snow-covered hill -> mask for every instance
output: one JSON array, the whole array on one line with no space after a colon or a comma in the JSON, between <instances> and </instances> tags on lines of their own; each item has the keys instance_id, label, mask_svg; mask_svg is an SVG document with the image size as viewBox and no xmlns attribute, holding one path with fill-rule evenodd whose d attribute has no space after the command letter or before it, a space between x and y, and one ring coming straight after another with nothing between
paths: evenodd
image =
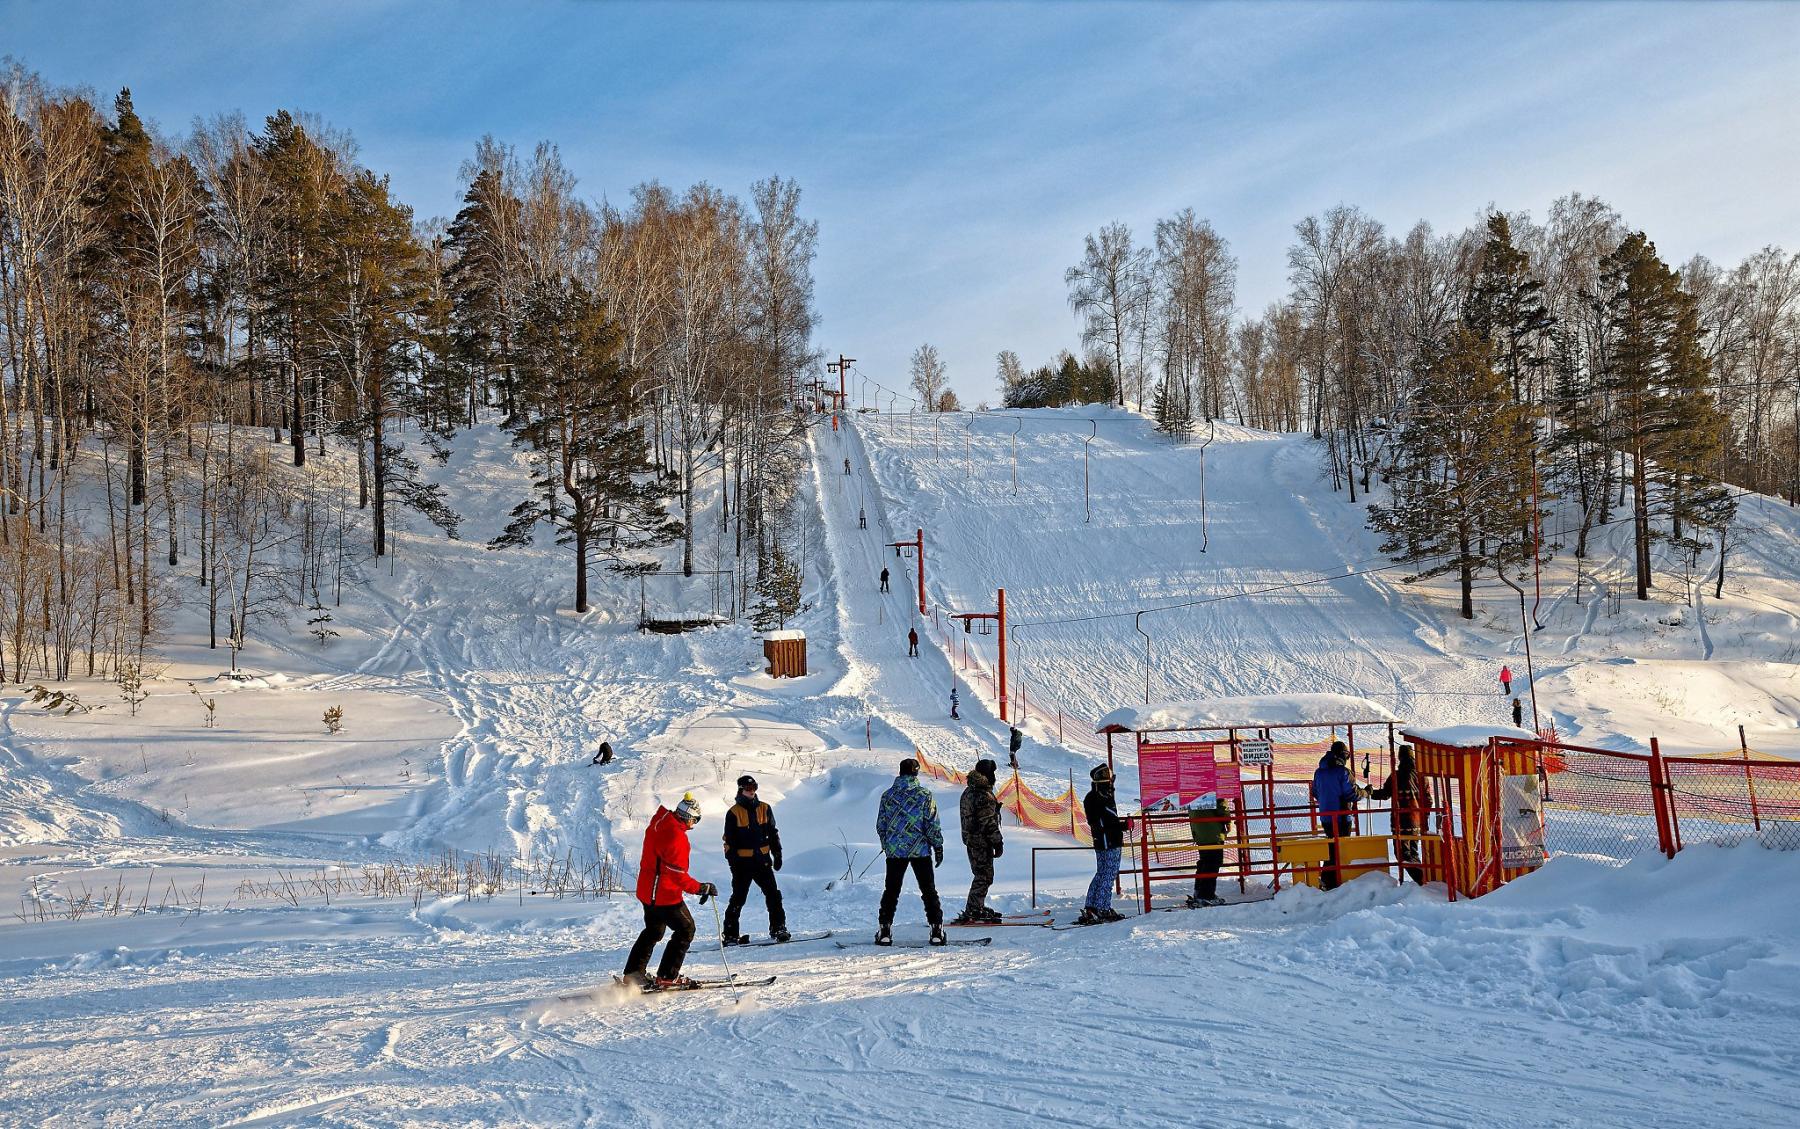
<instances>
[{"instance_id":1,"label":"snow-covered hill","mask_svg":"<svg viewBox=\"0 0 1800 1129\"><path fill-rule=\"evenodd\" d=\"M0 1121L38 1124L659 1125L750 1117L775 1123L1367 1125L1773 1124L1791 1104L1800 920L1788 907L1800 861L1779 851L1698 849L1617 869L1570 858L1474 904L1365 879L1329 896L1305 888L1226 910L1168 913L1087 931L998 930L992 947L934 952L807 945L733 952L732 967L781 977L756 995L559 1001L618 969L642 919L631 897L553 897L554 874L627 879L649 813L692 789L709 816L694 835L699 876L722 881L716 822L741 772L755 773L785 832L784 889L794 925L865 937L876 913L874 799L912 748L960 768L1005 748L994 701L965 680L960 721L945 716L963 655L939 648L888 542L925 526L931 603L983 611L1004 584L1015 621L1070 619L1357 572L1343 579L1147 617L1155 694L1333 691L1364 693L1421 722L1500 719L1493 668L1520 655L1501 589L1469 626L1446 614L1442 592L1381 572L1359 512L1323 486L1305 440L1228 430L1208 450L1205 555L1199 553L1198 457L1153 438L1136 418L1105 416L1091 445L1092 522L1081 502L1084 415L1036 412L1018 424L1018 494L1012 493L1012 419L979 419L964 450L960 423L900 417L816 430L803 530L810 676L770 681L748 628L639 636L636 585L606 584L589 616L568 614L566 549L485 549L523 485L522 457L492 430L463 436L441 476L466 518L464 542L407 534L397 561L371 567L334 619L343 636L322 649L296 626L243 656L260 681L227 690L190 617L138 717L102 685L75 687L105 710L56 719L11 695L0 734L0 878L17 913L0 923ZM1734 714L1773 749L1793 727L1791 609L1800 607L1797 525L1784 510L1751 507L1762 525L1721 601L1704 600L1673 626L1564 595L1573 576L1547 578L1539 696L1565 729L1622 745L1658 732L1717 745ZM1142 698L1143 643L1128 618L1022 628L1018 654L1031 696L1086 717ZM531 877L475 898L420 883L369 892L351 879L440 865L453 848L459 865ZM1093 763L1088 747L1033 718L1026 775L1047 790ZM1026 908L1034 847L1069 840L1008 827L997 904ZM1059 912L1075 904L1091 864L1080 850L1038 855L1041 896ZM953 828L940 882L953 913L968 873ZM719 966L712 907L694 907L702 928L690 968ZM345 706L346 732L328 737L317 719L326 704ZM208 730L188 681L218 700L219 727ZM923 932L910 892L899 914L902 934ZM609 767L588 763L602 737L620 751ZM992 662L991 639L971 634L972 660ZM917 622L925 645L908 659L904 635ZM744 925L765 923L754 895Z\"/></svg>"}]
</instances>

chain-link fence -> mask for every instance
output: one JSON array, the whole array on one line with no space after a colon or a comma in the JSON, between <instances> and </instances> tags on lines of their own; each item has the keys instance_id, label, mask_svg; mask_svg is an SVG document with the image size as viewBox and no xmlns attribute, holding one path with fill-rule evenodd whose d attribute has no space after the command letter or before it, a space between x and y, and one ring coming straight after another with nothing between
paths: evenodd
<instances>
[{"instance_id":1,"label":"chain-link fence","mask_svg":"<svg viewBox=\"0 0 1800 1129\"><path fill-rule=\"evenodd\" d=\"M1662 761L1667 781L1676 850L1699 841L1724 845L1753 840L1777 849L1800 849L1800 762L1757 761L1704 758L1664 757Z\"/></svg>"}]
</instances>

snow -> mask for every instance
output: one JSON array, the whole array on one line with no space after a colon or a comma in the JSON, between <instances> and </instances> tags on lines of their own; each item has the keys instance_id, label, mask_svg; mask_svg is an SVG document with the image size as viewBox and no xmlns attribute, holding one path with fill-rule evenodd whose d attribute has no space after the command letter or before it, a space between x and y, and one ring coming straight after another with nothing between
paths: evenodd
<instances>
[{"instance_id":1,"label":"snow","mask_svg":"<svg viewBox=\"0 0 1800 1129\"><path fill-rule=\"evenodd\" d=\"M762 636L765 640L778 641L792 641L803 640L807 637L803 631L796 629L785 629L766 632Z\"/></svg>"},{"instance_id":2,"label":"snow","mask_svg":"<svg viewBox=\"0 0 1800 1129\"><path fill-rule=\"evenodd\" d=\"M814 461L798 525L809 675L783 680L762 674L761 638L745 625L675 635L638 634L638 586L607 575L596 579L595 611L568 615L568 550L483 547L517 499L529 456L483 427L458 439L449 466L433 469L466 517L465 542L406 532L397 561L367 562L340 609L336 641L262 631L243 656L247 685L218 681L222 655L184 608L149 699L135 718L108 685L77 682L98 713L48 716L16 694L0 699L0 1124L451 1126L714 1124L744 1118L784 1125L1096 1123L1244 1126L1786 1124L1800 1060L1800 855L1746 844L1618 865L1558 856L1503 890L1450 904L1441 893L1365 876L1332 893L1221 884L1240 904L1058 932L1013 927L986 949L837 949L829 942L719 952L715 903L693 907L699 930L688 969L780 976L754 993L559 998L606 983L642 925L630 896L558 897L542 881L490 895L363 893L343 884L365 870L516 861L598 868L629 884L649 815L691 790L707 815L694 836L695 873L725 880L716 823L744 772L776 808L794 928L867 937L880 893L875 802L903 756L966 767L1007 750L997 700L981 679L993 637L953 635L953 650L920 614L893 530L926 529L929 597L941 611L987 608L1001 585L1018 628L1013 658L1033 699L1020 754L1025 780L1058 792L1101 757L1092 719L1143 694L1144 642L1129 618L1053 624L1119 608L1282 589L1148 616L1153 693L1208 724L1383 720L1502 733L1501 661L1523 669L1508 589L1472 625L1456 621L1446 591L1372 570L1361 513L1321 483L1306 440L1223 427L1209 451L1207 551L1200 553L1195 452L1107 409L1030 413L1011 490L1012 419L971 421L966 463L961 419L862 416L853 427L814 429ZM1736 559L1723 601L1705 596L1680 627L1549 579L1537 637L1539 699L1562 728L1593 744L1728 742L1722 726L1744 723L1756 748L1793 751L1800 525L1779 506ZM1067 920L1079 905L1092 854L1063 837L1009 826L992 903L1006 912L1030 906L1034 863L1040 904ZM968 863L952 821L938 878L948 913L959 909ZM1080 503L1089 411L1106 420L1093 444L1093 523ZM127 908L70 919L71 900L123 889ZM918 899L908 885L897 930L924 934ZM217 698L218 729L204 727L198 696ZM731 566L697 542L695 570ZM321 712L343 705L344 731L327 734ZM948 690L961 688L961 719L948 719ZM742 923L767 927L758 895Z\"/></svg>"},{"instance_id":3,"label":"snow","mask_svg":"<svg viewBox=\"0 0 1800 1129\"><path fill-rule=\"evenodd\" d=\"M1390 722L1400 720L1387 709L1368 699L1340 694L1301 694L1293 695L1246 695L1118 708L1099 718L1094 731L1147 732L1166 730L1244 727L1277 727L1340 723L1357 724Z\"/></svg>"},{"instance_id":4,"label":"snow","mask_svg":"<svg viewBox=\"0 0 1800 1129\"><path fill-rule=\"evenodd\" d=\"M1400 732L1403 737L1447 747L1460 748L1473 748L1486 746L1493 737L1533 741L1537 740L1537 735L1527 730L1507 725L1468 724L1464 725L1429 728L1404 727Z\"/></svg>"}]
</instances>

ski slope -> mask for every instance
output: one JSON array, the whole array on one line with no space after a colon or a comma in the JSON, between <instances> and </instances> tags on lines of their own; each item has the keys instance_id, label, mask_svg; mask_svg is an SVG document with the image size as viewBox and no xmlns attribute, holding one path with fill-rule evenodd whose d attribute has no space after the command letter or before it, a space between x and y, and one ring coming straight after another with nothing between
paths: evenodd
<instances>
[{"instance_id":1,"label":"ski slope","mask_svg":"<svg viewBox=\"0 0 1800 1129\"><path fill-rule=\"evenodd\" d=\"M188 681L213 694L219 664L190 618L143 710L49 718L12 695L0 713L0 883L24 913L0 920L0 1123L60 1125L679 1125L749 1118L787 1125L881 1124L1548 1125L1780 1124L1791 1113L1800 921L1790 897L1800 859L1755 848L1700 850L1614 868L1561 857L1532 878L1472 904L1365 878L1329 896L1307 889L1220 910L1171 912L1088 930L999 929L987 949L837 950L830 942L730 952L734 971L780 977L756 993L560 1001L618 970L642 920L631 898L559 899L509 886L493 897L318 897L301 881L330 867L416 863L450 848L507 857L612 861L630 874L648 815L693 790L707 815L693 837L698 876L724 881L715 835L738 774L756 774L784 829L783 887L793 927L868 936L878 895L875 799L913 748L959 768L1006 748L996 705L928 631L888 543L924 524L931 604L984 611L1000 583L1020 621L1283 583L1363 559L1370 535L1320 481L1304 441L1232 431L1209 450L1207 553L1194 548L1199 505L1180 502L1193 450L1166 448L1133 421L1096 428L1092 527L1080 507L1079 443L1088 426L1049 412L1036 447L1021 441L1018 497L1005 434L972 435L967 465L905 418L815 429L804 521L809 676L770 681L747 628L639 636L635 586L603 582L593 614L568 613L566 549L485 550L525 481L521 454L491 428L461 437L441 476L467 520L461 543L408 533L397 561L364 568L331 647L274 632L243 657L259 680L219 696L220 730L204 730ZM1311 594L1229 601L1149 624L1159 694L1344 691L1375 697L1411 720L1450 722L1500 708L1488 665L1512 654L1505 630L1449 623L1433 593L1400 586L1392 573L1361 574ZM1125 620L1022 631L1031 691L1093 712L1142 697L1142 645ZM1624 619L1601 615L1565 661L1558 716L1604 718L1574 676L1598 665L1704 664L1694 630L1637 660ZM1791 670L1774 654L1748 659L1736 619L1712 623L1719 681L1691 686L1761 716ZM1086 772L1094 753L1034 719L1021 762L1040 791ZM1770 536L1742 573L1773 633L1789 600L1786 531ZM1010 827L992 905L1026 909L1032 848L1068 841ZM1072 917L1091 864L1082 851L1039 855L1041 903ZM136 913L55 916L79 892L115 884L179 896ZM952 824L938 882L953 915L968 869ZM720 971L713 907L693 906L700 928L689 970ZM896 926L904 939L924 935L919 902L908 887ZM316 720L325 704L346 704L346 733L328 740ZM946 717L952 679L963 678L961 721ZM588 763L602 737L620 752L605 769ZM743 925L757 933L767 920L753 895ZM922 655L906 657L905 630L918 623Z\"/></svg>"},{"instance_id":2,"label":"ski slope","mask_svg":"<svg viewBox=\"0 0 1800 1129\"><path fill-rule=\"evenodd\" d=\"M1366 523L1366 500L1331 490L1321 473L1319 447L1303 435L1277 435L1219 423L1205 446L1205 506L1201 501L1201 443L1171 444L1134 413L1091 407L950 416L862 415L847 447L866 451L893 529L926 528L929 599L947 610L991 610L996 588L1005 587L1014 625L1012 685L1042 707L1032 732L1046 733L1054 707L1089 721L1120 705L1219 695L1332 692L1370 697L1416 725L1510 722L1496 674L1505 663L1521 674L1514 691L1524 693L1526 660L1517 596L1489 576L1480 586L1476 621L1460 620L1451 579L1408 584L1409 568L1388 562ZM1800 519L1790 507L1752 496L1741 503L1740 534L1721 601L1696 582L1690 596L1666 551L1652 602L1607 598L1628 586L1629 522L1598 529L1579 582L1567 556L1545 569L1532 637L1541 720L1587 743L1642 751L1653 734L1669 749L1707 751L1737 747L1736 724L1745 724L1753 748L1793 749L1800 712ZM970 639L985 671L995 664L993 639ZM1545 536L1556 542L1570 518L1553 506ZM1695 570L1703 578L1716 568L1715 556ZM1132 611L1187 604L1136 618Z\"/></svg>"}]
</instances>

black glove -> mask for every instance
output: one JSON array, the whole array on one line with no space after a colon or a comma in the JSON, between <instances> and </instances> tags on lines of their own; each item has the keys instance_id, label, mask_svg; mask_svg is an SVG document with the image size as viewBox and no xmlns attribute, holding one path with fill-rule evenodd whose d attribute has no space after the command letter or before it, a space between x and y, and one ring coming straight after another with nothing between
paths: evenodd
<instances>
[{"instance_id":1,"label":"black glove","mask_svg":"<svg viewBox=\"0 0 1800 1129\"><path fill-rule=\"evenodd\" d=\"M779 872L782 868L782 857L781 852L777 851L772 853L771 861L774 870Z\"/></svg>"},{"instance_id":2,"label":"black glove","mask_svg":"<svg viewBox=\"0 0 1800 1129\"><path fill-rule=\"evenodd\" d=\"M941 866L944 858L944 852L942 846L933 847L936 866Z\"/></svg>"},{"instance_id":3,"label":"black glove","mask_svg":"<svg viewBox=\"0 0 1800 1129\"><path fill-rule=\"evenodd\" d=\"M998 858L1003 855L1003 842L995 842L993 849L993 857Z\"/></svg>"},{"instance_id":4,"label":"black glove","mask_svg":"<svg viewBox=\"0 0 1800 1129\"><path fill-rule=\"evenodd\" d=\"M711 898L717 895L718 892L715 884L709 882L701 883L698 898L698 903L704 905Z\"/></svg>"}]
</instances>

